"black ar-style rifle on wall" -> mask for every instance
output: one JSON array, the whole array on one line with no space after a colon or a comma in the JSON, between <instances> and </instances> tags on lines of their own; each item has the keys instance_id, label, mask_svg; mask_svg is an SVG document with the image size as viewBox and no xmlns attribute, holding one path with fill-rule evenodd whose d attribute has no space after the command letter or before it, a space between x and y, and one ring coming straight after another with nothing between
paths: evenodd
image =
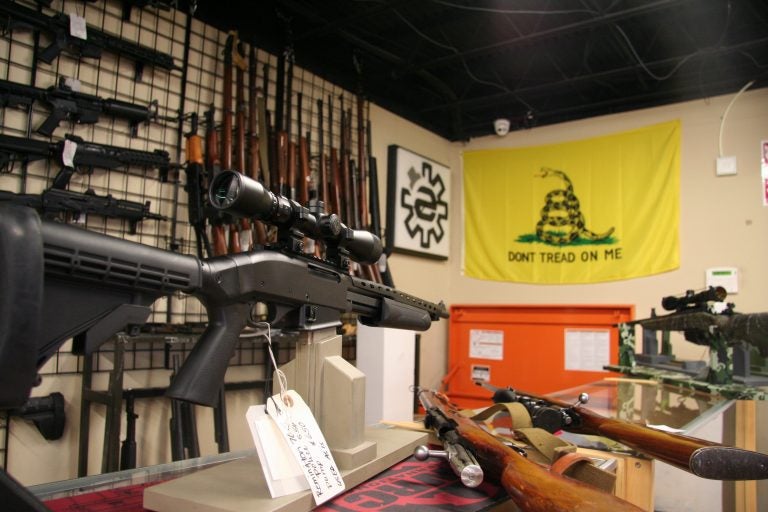
<instances>
[{"instance_id":1,"label":"black ar-style rifle on wall","mask_svg":"<svg viewBox=\"0 0 768 512\"><path fill-rule=\"evenodd\" d=\"M60 77L58 85L43 89L0 79L0 106L29 107L36 101L45 103L51 110L50 114L36 130L40 135L51 136L60 123L66 120L81 124L93 124L98 122L101 115L106 115L127 120L130 124L130 134L135 137L139 123L157 120L173 120L158 114L158 101L153 101L145 106L111 98L106 99L74 90L68 85L64 77Z\"/></svg>"},{"instance_id":2,"label":"black ar-style rifle on wall","mask_svg":"<svg viewBox=\"0 0 768 512\"><path fill-rule=\"evenodd\" d=\"M132 59L135 64L135 80L141 80L144 64L169 70L179 69L172 56L149 47L125 40L90 26L86 26L86 37L71 34L70 26L70 15L59 13L50 16L36 11L16 2L5 0L0 3L0 21L5 26L12 29L37 31L51 35L51 43L39 52L38 57L42 62L51 63L63 51L79 57L100 59L103 51Z\"/></svg>"}]
</instances>

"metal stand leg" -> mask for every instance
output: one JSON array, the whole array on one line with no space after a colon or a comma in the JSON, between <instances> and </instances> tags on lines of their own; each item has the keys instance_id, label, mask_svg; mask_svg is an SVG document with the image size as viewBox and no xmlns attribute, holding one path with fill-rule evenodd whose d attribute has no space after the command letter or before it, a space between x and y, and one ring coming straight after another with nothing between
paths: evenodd
<instances>
[{"instance_id":1,"label":"metal stand leg","mask_svg":"<svg viewBox=\"0 0 768 512\"><path fill-rule=\"evenodd\" d=\"M113 472L119 470L120 437L123 379L123 361L124 343L116 339L114 346L113 368L110 374L109 384L107 392L92 390L93 358L99 356L94 354L84 356L84 363L82 383L78 466L78 477L88 476L88 459L90 428L90 408L92 403L98 403L107 406L106 414L101 473Z\"/></svg>"}]
</instances>

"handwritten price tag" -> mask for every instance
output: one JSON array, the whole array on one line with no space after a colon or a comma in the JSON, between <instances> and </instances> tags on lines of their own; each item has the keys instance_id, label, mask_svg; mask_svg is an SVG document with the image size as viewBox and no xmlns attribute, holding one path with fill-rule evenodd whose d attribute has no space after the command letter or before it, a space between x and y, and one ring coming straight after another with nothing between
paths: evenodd
<instances>
[{"instance_id":1,"label":"handwritten price tag","mask_svg":"<svg viewBox=\"0 0 768 512\"><path fill-rule=\"evenodd\" d=\"M69 139L65 139L62 154L62 164L66 167L74 168L74 158L77 151L77 143Z\"/></svg>"},{"instance_id":2,"label":"handwritten price tag","mask_svg":"<svg viewBox=\"0 0 768 512\"><path fill-rule=\"evenodd\" d=\"M75 13L69 13L70 35L74 36L80 39L87 40L87 27L86 23L85 18L80 16Z\"/></svg>"},{"instance_id":3,"label":"handwritten price tag","mask_svg":"<svg viewBox=\"0 0 768 512\"><path fill-rule=\"evenodd\" d=\"M311 411L298 394L292 390L286 392L290 405L286 405L278 394L267 400L266 407L267 412L277 425L307 479L317 505L320 505L343 491L345 487L341 474L333 458L322 433Z\"/></svg>"}]
</instances>

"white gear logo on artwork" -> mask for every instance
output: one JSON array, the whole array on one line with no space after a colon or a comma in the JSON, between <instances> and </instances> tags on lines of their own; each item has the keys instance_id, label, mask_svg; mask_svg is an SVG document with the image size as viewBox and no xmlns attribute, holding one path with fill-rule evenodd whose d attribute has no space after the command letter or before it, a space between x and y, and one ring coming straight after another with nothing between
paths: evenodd
<instances>
[{"instance_id":1,"label":"white gear logo on artwork","mask_svg":"<svg viewBox=\"0 0 768 512\"><path fill-rule=\"evenodd\" d=\"M432 166L424 161L420 174L413 166L408 171L409 187L403 187L400 192L400 206L408 211L405 226L410 237L418 241L421 247L427 249L433 244L437 244L443 239L445 232L443 224L448 219L448 205L444 197L446 187L439 173L433 173Z\"/></svg>"}]
</instances>

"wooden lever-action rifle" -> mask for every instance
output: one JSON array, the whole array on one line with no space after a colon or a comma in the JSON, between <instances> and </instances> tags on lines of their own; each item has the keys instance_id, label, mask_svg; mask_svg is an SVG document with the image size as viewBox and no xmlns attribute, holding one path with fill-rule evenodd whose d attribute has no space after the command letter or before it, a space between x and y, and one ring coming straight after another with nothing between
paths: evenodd
<instances>
[{"instance_id":1,"label":"wooden lever-action rifle","mask_svg":"<svg viewBox=\"0 0 768 512\"><path fill-rule=\"evenodd\" d=\"M268 187L268 179L265 179L266 173L261 164L261 159L260 150L266 149L260 147L258 116L259 104L259 98L256 69L257 65L255 48L251 45L250 49L248 67L248 84L249 88L248 107L248 173L251 178L259 181ZM254 219L253 224L255 236L255 242L262 246L268 242L268 237L266 228L262 222Z\"/></svg>"},{"instance_id":2,"label":"wooden lever-action rifle","mask_svg":"<svg viewBox=\"0 0 768 512\"><path fill-rule=\"evenodd\" d=\"M328 188L328 180L327 163L324 145L323 124L323 103L322 99L317 99L318 123L318 159L319 157L318 169L317 200L323 204L326 210L330 210L328 202L329 195Z\"/></svg>"},{"instance_id":3,"label":"wooden lever-action rifle","mask_svg":"<svg viewBox=\"0 0 768 512\"><path fill-rule=\"evenodd\" d=\"M247 64L244 57L242 44L239 40L235 32L231 35L234 39L231 50L232 52L232 61L235 67L236 73L236 107L235 114L236 130L235 151L236 161L235 159L236 170L241 173L246 172L246 120L245 115L246 105L244 96L245 92L245 82L244 75ZM248 219L240 219L239 240L239 248L242 250L250 250L253 244L253 238L251 225ZM230 242L233 252L237 250L238 245L234 245ZM252 176L254 180L258 178ZM265 234L263 238L267 238Z\"/></svg>"},{"instance_id":4,"label":"wooden lever-action rifle","mask_svg":"<svg viewBox=\"0 0 768 512\"><path fill-rule=\"evenodd\" d=\"M539 427L552 432L563 429L570 432L604 436L627 446L637 451L703 478L719 480L755 480L768 478L768 455L682 435L666 432L623 420L605 417L581 406L588 401L588 396L582 393L576 406L552 398L516 391L511 388L499 388L482 383L484 387L494 391L493 401L499 403L518 402L524 405L531 415L534 427Z\"/></svg>"},{"instance_id":5,"label":"wooden lever-action rifle","mask_svg":"<svg viewBox=\"0 0 768 512\"><path fill-rule=\"evenodd\" d=\"M492 476L499 481L515 504L524 512L637 512L641 509L613 495L576 480L551 472L547 468L532 461L483 429L473 420L463 415L450 403L445 395L429 390L420 390L418 396L426 411L425 425L434 430L443 443L449 445L446 450L458 449L460 453L464 449L478 461L484 475ZM467 473L464 468L453 468L457 474Z\"/></svg>"},{"instance_id":6,"label":"wooden lever-action rifle","mask_svg":"<svg viewBox=\"0 0 768 512\"><path fill-rule=\"evenodd\" d=\"M223 91L223 106L222 108L223 114L220 159L223 170L232 170L233 135L232 86L233 85L232 78L233 56L236 34L230 31L225 44L224 54ZM233 253L237 253L241 252L241 248L238 231L235 223L229 223L229 237L228 252Z\"/></svg>"},{"instance_id":7,"label":"wooden lever-action rifle","mask_svg":"<svg viewBox=\"0 0 768 512\"><path fill-rule=\"evenodd\" d=\"M298 170L297 195L294 199L304 206L308 206L310 197L310 181L311 175L309 157L309 142L303 131L302 115L303 107L303 94L298 92L297 99L298 152Z\"/></svg>"},{"instance_id":8,"label":"wooden lever-action rifle","mask_svg":"<svg viewBox=\"0 0 768 512\"><path fill-rule=\"evenodd\" d=\"M328 101L328 122L329 146L330 162L329 160L331 179L332 183L329 186L328 212L337 214L341 218L345 217L342 209L341 199L343 192L342 181L338 151L334 145L333 133L334 135L333 106L333 99L329 94Z\"/></svg>"}]
</instances>

